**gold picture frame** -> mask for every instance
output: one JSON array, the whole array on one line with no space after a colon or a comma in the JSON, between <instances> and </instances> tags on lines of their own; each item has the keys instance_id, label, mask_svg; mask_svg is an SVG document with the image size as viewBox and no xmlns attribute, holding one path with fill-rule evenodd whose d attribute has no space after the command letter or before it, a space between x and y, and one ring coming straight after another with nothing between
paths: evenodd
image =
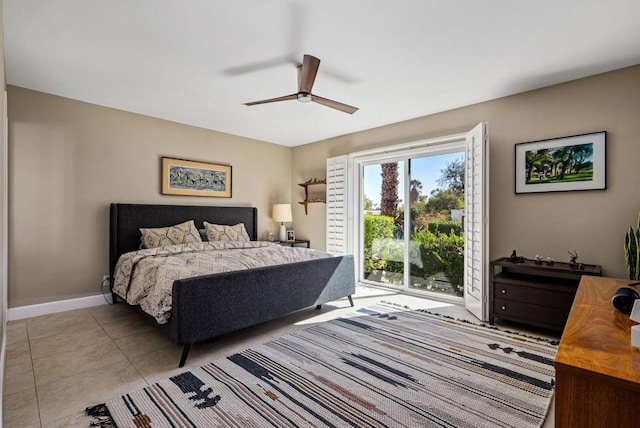
<instances>
[{"instance_id":1,"label":"gold picture frame","mask_svg":"<svg viewBox=\"0 0 640 428\"><path fill-rule=\"evenodd\" d=\"M162 157L162 179L161 193L168 195L201 196L210 197L232 198L232 167L229 165L195 161L166 157Z\"/></svg>"}]
</instances>

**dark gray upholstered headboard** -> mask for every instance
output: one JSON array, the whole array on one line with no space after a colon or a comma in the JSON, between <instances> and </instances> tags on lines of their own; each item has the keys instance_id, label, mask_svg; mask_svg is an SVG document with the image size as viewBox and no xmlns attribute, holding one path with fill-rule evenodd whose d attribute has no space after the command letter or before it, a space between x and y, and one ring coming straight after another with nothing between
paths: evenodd
<instances>
[{"instance_id":1,"label":"dark gray upholstered headboard","mask_svg":"<svg viewBox=\"0 0 640 428\"><path fill-rule=\"evenodd\" d=\"M253 207L188 206L182 205L123 204L113 202L110 206L110 241L109 260L110 274L112 279L118 258L121 254L139 249L140 243L140 228L151 228L172 226L190 220L194 220L196 225L200 229L204 228L203 221L216 224L231 225L243 222L251 240L257 240L257 209Z\"/></svg>"}]
</instances>

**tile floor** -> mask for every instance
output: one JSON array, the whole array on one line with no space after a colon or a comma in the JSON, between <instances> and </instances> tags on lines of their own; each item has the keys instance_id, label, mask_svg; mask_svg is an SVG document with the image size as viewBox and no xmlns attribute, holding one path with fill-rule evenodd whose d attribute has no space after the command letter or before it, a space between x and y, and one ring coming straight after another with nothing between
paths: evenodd
<instances>
[{"instance_id":1,"label":"tile floor","mask_svg":"<svg viewBox=\"0 0 640 428\"><path fill-rule=\"evenodd\" d=\"M86 406L104 402L128 391L137 389L182 371L177 366L182 349L170 341L165 334L152 326L140 315L123 303L65 312L9 322L7 329L7 342L4 378L4 426L8 428L27 427L49 428L88 427L91 420L82 413ZM323 306L319 312L312 309L301 311L280 319L225 336L217 341L193 346L185 368L194 367L269 340L312 324L329 320L353 311L345 298ZM423 308L459 318L473 319L461 306L448 304L366 287L358 287L354 301L356 307L364 307L383 300L404 304L414 308ZM544 428L554 427L553 405Z\"/></svg>"}]
</instances>

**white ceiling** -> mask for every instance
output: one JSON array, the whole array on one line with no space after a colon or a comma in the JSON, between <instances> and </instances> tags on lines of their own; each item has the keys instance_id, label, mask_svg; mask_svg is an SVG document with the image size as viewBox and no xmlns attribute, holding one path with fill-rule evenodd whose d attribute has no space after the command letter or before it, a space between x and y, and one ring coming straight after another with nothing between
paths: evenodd
<instances>
[{"instance_id":1,"label":"white ceiling","mask_svg":"<svg viewBox=\"0 0 640 428\"><path fill-rule=\"evenodd\" d=\"M4 0L4 31L7 83L87 102L289 146L294 146L388 124L640 63L640 1L636 0L316 0ZM307 53L322 59L313 93L361 108L353 116L317 104L292 101L248 107L243 103L297 92L296 66Z\"/></svg>"}]
</instances>

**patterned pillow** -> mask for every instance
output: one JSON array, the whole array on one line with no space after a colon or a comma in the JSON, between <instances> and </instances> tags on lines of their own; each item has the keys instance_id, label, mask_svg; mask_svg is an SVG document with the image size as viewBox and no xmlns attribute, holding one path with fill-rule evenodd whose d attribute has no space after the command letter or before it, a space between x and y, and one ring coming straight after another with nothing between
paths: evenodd
<instances>
[{"instance_id":1,"label":"patterned pillow","mask_svg":"<svg viewBox=\"0 0 640 428\"><path fill-rule=\"evenodd\" d=\"M207 237L209 241L229 241L250 242L250 238L243 223L239 223L233 226L225 225L212 224L204 222Z\"/></svg>"},{"instance_id":2,"label":"patterned pillow","mask_svg":"<svg viewBox=\"0 0 640 428\"><path fill-rule=\"evenodd\" d=\"M180 224L168 227L160 228L141 228L140 231L142 235L141 239L144 247L147 248L152 248L169 245L173 245L193 243L198 243L202 242L199 232L193 220L191 220Z\"/></svg>"}]
</instances>

